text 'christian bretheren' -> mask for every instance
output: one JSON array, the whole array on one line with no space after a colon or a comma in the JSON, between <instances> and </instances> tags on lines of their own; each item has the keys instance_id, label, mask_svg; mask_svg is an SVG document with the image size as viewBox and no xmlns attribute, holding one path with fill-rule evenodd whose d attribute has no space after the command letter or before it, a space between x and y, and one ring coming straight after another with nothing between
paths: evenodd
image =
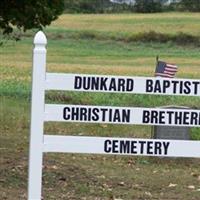
<instances>
[{"instance_id":1,"label":"text 'christian bretheren'","mask_svg":"<svg viewBox=\"0 0 200 200\"><path fill-rule=\"evenodd\" d=\"M67 121L88 122L95 122L112 123L135 124L146 124L181 125L195 125L200 126L200 111L193 111L181 110L183 111L175 110L166 110L146 109L144 108L140 110L141 114L134 108L119 108L111 107L85 106L75 106L72 105L63 107L63 119ZM138 116L138 115L142 117L137 121Z\"/></svg>"}]
</instances>

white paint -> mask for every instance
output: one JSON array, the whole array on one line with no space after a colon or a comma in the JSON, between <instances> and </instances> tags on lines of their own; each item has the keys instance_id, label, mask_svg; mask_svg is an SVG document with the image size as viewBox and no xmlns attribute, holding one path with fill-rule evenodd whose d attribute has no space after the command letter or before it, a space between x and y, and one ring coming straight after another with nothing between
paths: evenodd
<instances>
[{"instance_id":1,"label":"white paint","mask_svg":"<svg viewBox=\"0 0 200 200\"><path fill-rule=\"evenodd\" d=\"M46 76L45 89L48 90L62 90L92 92L110 92L114 93L145 94L150 94L154 95L158 94L163 95L169 95L190 96L198 96L200 97L200 80L190 79L172 79L156 77L141 77L121 76L99 75L77 74L73 74L53 73L47 73ZM85 90L84 88L76 89L75 86L75 77L78 77L76 76L89 78L93 77L98 78L107 78L107 82L109 83L111 79L115 79L116 81L120 79L125 79L123 80L132 79L134 82L134 87L132 91L111 91L103 89L102 90L92 89ZM147 85L147 81L151 80L154 86L157 80L158 82L159 80L161 88L165 88L166 91L156 92L150 92L146 89ZM183 92L185 88L180 86L185 84L187 83L190 84L191 91L189 93L185 93ZM170 85L169 87L165 87L164 85L167 81ZM195 82L199 83L196 87L197 92L195 92L195 87L194 82ZM172 84L176 82L178 83L176 84ZM175 88L176 86L176 91L174 92Z\"/></svg>"},{"instance_id":2,"label":"white paint","mask_svg":"<svg viewBox=\"0 0 200 200\"><path fill-rule=\"evenodd\" d=\"M33 51L33 62L32 85L32 91L31 114L31 126L30 135L29 170L28 194L28 200L39 200L41 197L42 170L43 140L43 132L44 112L45 90L44 86L45 84L46 62L46 49L45 47L47 43L46 37L43 32L40 31L35 35L34 42L35 47Z\"/></svg>"},{"instance_id":3,"label":"white paint","mask_svg":"<svg viewBox=\"0 0 200 200\"><path fill-rule=\"evenodd\" d=\"M198 124L190 124L184 123L184 120L180 120L182 121L182 124L179 120L176 124L174 116L173 114L171 118L167 113L168 112L172 112L176 111L183 114L184 112L188 112L188 117L192 112L199 113L198 115L200 118L200 111L198 110L175 109L170 109L152 108L132 107L120 107L100 106L95 106L75 105L67 105L49 104L45 104L45 121L53 121L72 122L93 123L99 123L120 124L129 124L142 125L140 124L147 125L153 125L170 126L174 126L195 127L200 127L200 120L198 117ZM106 115L105 120L102 120L102 114L100 111L99 116L99 120L96 121L92 120L82 120L78 119L71 120L73 119L65 120L63 117L63 110L65 107L72 108L76 108L97 109L112 109L113 111L118 110L130 110L130 121L126 122L114 122L109 120L108 114ZM165 118L162 119L162 123L158 121L156 124L156 121L147 123L143 122L143 112L145 111L150 111L163 112L165 113L161 115ZM186 122L190 122L189 117L187 121L186 119ZM159 119L159 117L156 118Z\"/></svg>"},{"instance_id":4,"label":"white paint","mask_svg":"<svg viewBox=\"0 0 200 200\"><path fill-rule=\"evenodd\" d=\"M196 158L200 157L200 141L195 141L173 140L163 140L153 139L125 138L100 137L78 136L80 137L74 136L61 136L49 135L45 135L44 138L44 152L48 152L73 153L104 154L109 155L111 154L116 155L141 155L140 153L134 154L111 153L106 153L104 150L104 144L105 140L117 140L138 141L146 141L157 142L155 141L164 142L170 142L169 149L169 151L167 155L161 155L164 157L192 157ZM153 154L151 155L147 155L150 156L162 156ZM148 154L144 154L142 155L146 155Z\"/></svg>"}]
</instances>

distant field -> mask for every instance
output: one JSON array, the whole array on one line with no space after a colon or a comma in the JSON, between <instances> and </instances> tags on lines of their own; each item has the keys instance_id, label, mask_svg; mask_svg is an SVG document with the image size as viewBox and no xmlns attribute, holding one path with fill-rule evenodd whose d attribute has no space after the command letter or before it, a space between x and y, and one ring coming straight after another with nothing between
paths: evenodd
<instances>
[{"instance_id":1,"label":"distant field","mask_svg":"<svg viewBox=\"0 0 200 200\"><path fill-rule=\"evenodd\" d=\"M195 35L200 35L200 13L161 13L159 14L105 14L91 15L93 14L83 15L78 14L76 15L63 15L56 21L52 24L51 29L68 30L66 31L73 30L79 31L82 30L90 30L102 32L113 32L117 34L122 34L122 33L126 34L153 31L164 33L171 33L176 34L174 33L182 32Z\"/></svg>"},{"instance_id":2,"label":"distant field","mask_svg":"<svg viewBox=\"0 0 200 200\"><path fill-rule=\"evenodd\" d=\"M158 54L161 59L179 66L177 77L184 78L200 79L200 48L199 44L178 45L172 42L163 43L155 42L129 42L125 39L132 35L152 31L167 34L177 35L181 32L193 36L200 37L200 13L163 13L161 14L145 14L73 15L63 15L50 26L44 30L48 39L47 70L53 72L101 74L140 76L153 76L155 68L155 58ZM160 159L144 157L111 157L87 155L60 154L58 155L52 154L45 158L44 167L44 199L102 200L119 199L127 200L132 199L186 200L188 199L199 200L200 182L199 159ZM35 32L31 31L25 34L20 42L7 41L0 48L0 115L1 119L0 150L3 154L0 160L0 199L7 200L20 199L26 199L27 184L28 150L30 111L31 78L32 68L32 43ZM48 92L45 97L47 102L78 104L154 107L158 106L175 104L200 109L200 97L186 97L138 95L108 94L65 92ZM49 133L110 136L122 137L151 137L152 126L133 126L67 123L45 123L45 132ZM200 128L191 129L193 139L200 140ZM117 41L120 36L124 40Z\"/></svg>"}]
</instances>

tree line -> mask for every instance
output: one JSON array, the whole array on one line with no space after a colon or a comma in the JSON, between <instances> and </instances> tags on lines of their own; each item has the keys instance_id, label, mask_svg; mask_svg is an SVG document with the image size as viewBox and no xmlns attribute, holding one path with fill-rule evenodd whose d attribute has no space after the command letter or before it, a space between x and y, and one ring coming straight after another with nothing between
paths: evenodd
<instances>
[{"instance_id":1,"label":"tree line","mask_svg":"<svg viewBox=\"0 0 200 200\"><path fill-rule=\"evenodd\" d=\"M110 2L112 1L106 0L64 0L65 6L65 12L68 13L114 13L129 12L150 13L160 12L167 11L183 11L200 12L200 0L183 0L177 3L172 3L168 5L163 3L165 1L161 0L135 0L135 4L130 4L120 3L122 4L114 3Z\"/></svg>"}]
</instances>

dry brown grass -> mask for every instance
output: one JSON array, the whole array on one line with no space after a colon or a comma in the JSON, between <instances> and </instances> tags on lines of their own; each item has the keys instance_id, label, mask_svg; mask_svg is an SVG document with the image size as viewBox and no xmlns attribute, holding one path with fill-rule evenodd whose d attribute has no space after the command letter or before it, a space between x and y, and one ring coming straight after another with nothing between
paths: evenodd
<instances>
[{"instance_id":1,"label":"dry brown grass","mask_svg":"<svg viewBox=\"0 0 200 200\"><path fill-rule=\"evenodd\" d=\"M194 35L200 35L200 13L161 13L159 14L107 14L101 15L103 14L98 14L92 15L94 14L85 15L87 14L81 15L80 14L74 15L66 14L61 16L52 24L51 28L58 28L68 30L92 30L97 31L116 32L138 33L143 32L154 31L164 33L173 33L182 32Z\"/></svg>"}]
</instances>

